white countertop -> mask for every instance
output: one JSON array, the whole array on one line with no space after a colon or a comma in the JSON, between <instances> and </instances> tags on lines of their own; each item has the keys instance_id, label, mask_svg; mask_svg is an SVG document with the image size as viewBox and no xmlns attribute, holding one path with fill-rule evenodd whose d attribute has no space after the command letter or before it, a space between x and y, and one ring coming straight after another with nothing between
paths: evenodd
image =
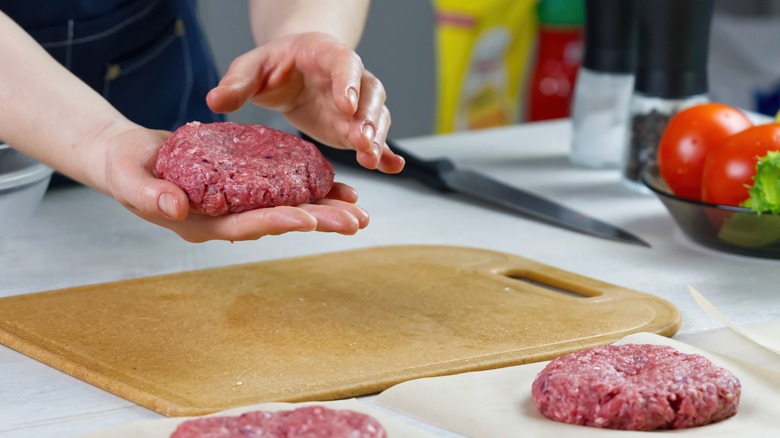
<instances>
[{"instance_id":1,"label":"white countertop","mask_svg":"<svg viewBox=\"0 0 780 438\"><path fill-rule=\"evenodd\" d=\"M460 167L481 171L507 183L533 191L632 232L652 245L652 249L595 238L532 221L508 212L472 203L465 197L437 193L411 180L337 167L337 179L359 189L360 203L372 216L370 225L355 236L297 233L232 244L226 242L186 243L173 233L138 219L110 198L81 186L50 191L30 222L0 250L0 296L4 296L195 269L372 246L403 244L440 244L478 247L520 255L600 280L663 297L681 308L684 323L675 338L692 339L702 332L722 326L702 310L688 294L687 285L691 283L737 324L780 320L780 261L732 255L704 248L684 237L655 196L632 193L620 183L618 170L598 170L573 166L567 158L571 124L563 120L451 135L409 139L398 142L424 157L450 156ZM91 386L0 345L0 437L70 436L134 420L156 418L160 415Z\"/></svg>"}]
</instances>

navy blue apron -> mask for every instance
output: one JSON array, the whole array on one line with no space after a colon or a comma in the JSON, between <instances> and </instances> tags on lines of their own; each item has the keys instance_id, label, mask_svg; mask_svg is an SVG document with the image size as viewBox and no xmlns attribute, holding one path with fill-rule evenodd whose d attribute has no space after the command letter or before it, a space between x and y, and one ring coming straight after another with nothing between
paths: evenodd
<instances>
[{"instance_id":1,"label":"navy blue apron","mask_svg":"<svg viewBox=\"0 0 780 438\"><path fill-rule=\"evenodd\" d=\"M189 121L213 122L223 120L222 116L211 112L205 104L205 95L218 83L218 75L208 46L197 20L195 0L38 0L34 1L0 0L0 9L20 25L59 62L104 97L129 119L147 128L173 130Z\"/></svg>"},{"instance_id":2,"label":"navy blue apron","mask_svg":"<svg viewBox=\"0 0 780 438\"><path fill-rule=\"evenodd\" d=\"M34 1L0 0L0 8L21 26L58 61L108 100L129 119L148 128L172 130L189 121L212 122L223 118L207 109L205 95L218 81L216 69L196 16L196 4L194 0L38 0Z\"/></svg>"}]
</instances>

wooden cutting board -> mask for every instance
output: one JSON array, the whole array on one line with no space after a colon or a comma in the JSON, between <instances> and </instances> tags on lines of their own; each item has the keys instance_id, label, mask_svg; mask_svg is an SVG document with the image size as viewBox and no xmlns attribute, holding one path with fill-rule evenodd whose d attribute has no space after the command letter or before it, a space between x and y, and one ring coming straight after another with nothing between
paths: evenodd
<instances>
[{"instance_id":1,"label":"wooden cutting board","mask_svg":"<svg viewBox=\"0 0 780 438\"><path fill-rule=\"evenodd\" d=\"M478 249L441 246L394 246L371 248L165 275L17 296L0 299L0 342L33 358L119 396L169 416L200 415L239 406L274 401L330 400L375 393L408 379L508 366L544 360L588 346L610 343L632 332L643 331L672 336L682 321L677 308L662 299L578 275L517 256Z\"/></svg>"}]
</instances>

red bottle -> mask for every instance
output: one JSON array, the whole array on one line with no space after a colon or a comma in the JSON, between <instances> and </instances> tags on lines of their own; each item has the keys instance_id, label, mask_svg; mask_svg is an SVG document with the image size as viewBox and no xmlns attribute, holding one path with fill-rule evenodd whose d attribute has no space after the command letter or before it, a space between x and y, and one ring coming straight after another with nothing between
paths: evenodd
<instances>
[{"instance_id":1,"label":"red bottle","mask_svg":"<svg viewBox=\"0 0 780 438\"><path fill-rule=\"evenodd\" d=\"M536 121L569 117L577 72L582 60L583 42L584 0L541 0L538 7L539 25L535 63L529 87L529 98L527 114L527 121Z\"/></svg>"}]
</instances>

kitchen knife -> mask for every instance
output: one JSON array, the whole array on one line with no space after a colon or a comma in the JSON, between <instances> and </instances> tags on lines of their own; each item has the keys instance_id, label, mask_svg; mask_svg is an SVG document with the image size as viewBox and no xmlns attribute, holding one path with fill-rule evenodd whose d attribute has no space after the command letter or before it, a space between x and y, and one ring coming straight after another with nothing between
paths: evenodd
<instances>
[{"instance_id":1,"label":"kitchen knife","mask_svg":"<svg viewBox=\"0 0 780 438\"><path fill-rule=\"evenodd\" d=\"M424 160L405 150L392 141L386 140L391 149L405 158L406 162L404 169L399 175L413 178L433 189L442 192L454 192L474 198L484 202L505 208L542 222L585 234L616 241L651 247L645 241L626 231L558 204L540 196L522 190L470 170L458 169L450 159ZM326 157L330 160L355 167L361 167L356 161L354 151L338 149L326 146L304 134L300 134L303 138L315 144Z\"/></svg>"}]
</instances>

